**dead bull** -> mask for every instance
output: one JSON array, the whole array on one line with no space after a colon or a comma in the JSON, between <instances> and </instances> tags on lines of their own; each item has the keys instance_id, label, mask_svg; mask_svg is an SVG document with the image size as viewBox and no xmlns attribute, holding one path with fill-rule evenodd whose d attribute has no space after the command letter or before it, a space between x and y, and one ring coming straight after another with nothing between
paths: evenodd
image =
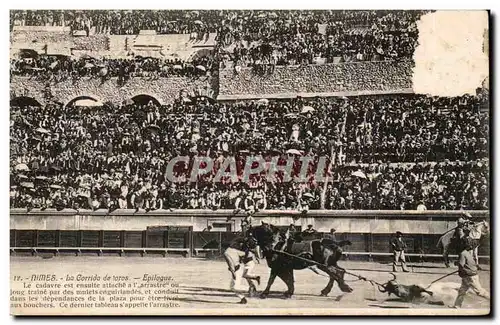
<instances>
[{"instance_id":1,"label":"dead bull","mask_svg":"<svg viewBox=\"0 0 500 325\"><path fill-rule=\"evenodd\" d=\"M391 273L394 278L382 285L382 290L379 285L379 292L387 292L389 296L393 294L405 301L410 302L416 299L423 297L423 293L426 293L432 296L433 292L429 291L422 287L417 285L407 285L399 284L396 280L396 275L393 273Z\"/></svg>"}]
</instances>

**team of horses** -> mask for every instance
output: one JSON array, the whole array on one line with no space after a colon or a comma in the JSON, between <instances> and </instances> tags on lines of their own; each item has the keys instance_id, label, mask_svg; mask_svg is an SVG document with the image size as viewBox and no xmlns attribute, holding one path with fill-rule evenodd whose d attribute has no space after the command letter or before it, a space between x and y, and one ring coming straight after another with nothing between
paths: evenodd
<instances>
[{"instance_id":1,"label":"team of horses","mask_svg":"<svg viewBox=\"0 0 500 325\"><path fill-rule=\"evenodd\" d=\"M351 292L354 290L344 281L345 270L337 264L342 256L342 247L349 243L348 241L338 242L334 242L328 239L318 239L304 240L287 245L287 242L282 240L288 236L288 232L285 236L278 228L270 224L264 224L251 228L250 232L257 242L270 270L270 274L266 288L261 294L261 298L266 298L269 294L272 285L277 277L281 279L287 285L287 290L284 294L284 298L291 298L295 291L294 282L294 270L300 270L308 268L312 269L317 268L328 275L329 279L327 284L320 294L322 296L327 296L330 292L335 282L337 282L340 290L343 292ZM480 240L482 236L489 234L489 224L485 221L481 221L476 223L471 224L469 236L476 242L473 252L476 263L478 264L478 249ZM448 257L452 244L453 231L449 231L438 239L438 247L442 247L444 260L447 267L449 266L449 259Z\"/></svg>"}]
</instances>

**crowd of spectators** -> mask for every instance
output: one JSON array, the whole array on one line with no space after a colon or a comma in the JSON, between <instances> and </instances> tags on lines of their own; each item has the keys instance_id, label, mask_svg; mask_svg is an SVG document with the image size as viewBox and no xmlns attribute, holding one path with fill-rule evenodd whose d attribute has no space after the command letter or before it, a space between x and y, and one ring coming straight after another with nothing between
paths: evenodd
<instances>
[{"instance_id":1,"label":"crowd of spectators","mask_svg":"<svg viewBox=\"0 0 500 325\"><path fill-rule=\"evenodd\" d=\"M88 10L40 10L36 11L24 10L11 10L11 25L69 26L74 30L86 30L86 36L102 34L138 35L141 30L154 30L160 34L190 34L192 39L208 39L210 33L216 33L217 47L224 64L231 62L235 66L252 66L256 64L289 65L375 60L402 60L411 58L418 38L416 22L424 11L388 11L366 10L353 11L335 10L331 11L319 10L275 10L271 11L239 10Z\"/></svg>"},{"instance_id":2,"label":"crowd of spectators","mask_svg":"<svg viewBox=\"0 0 500 325\"><path fill-rule=\"evenodd\" d=\"M205 56L193 59L188 62L177 59L170 60L158 58L137 56L118 59L116 58L96 58L86 55L79 58L56 55L35 55L31 57L20 57L15 59L11 59L10 70L11 75L22 76L30 76L41 80L45 80L57 82L69 79L79 79L83 77L91 77L100 78L104 81L112 77L118 77L118 82L123 82L132 77L147 77L154 78L176 76L198 77L206 75L218 67L214 62L214 58L210 56Z\"/></svg>"},{"instance_id":3,"label":"crowd of spectators","mask_svg":"<svg viewBox=\"0 0 500 325\"><path fill-rule=\"evenodd\" d=\"M394 12L376 11L293 11L251 12L247 11L240 13L236 12L226 15L218 36L219 41L225 61L231 61L238 66L252 66L256 64L289 65L374 60L392 60L411 59L418 37L416 23L423 11L398 11Z\"/></svg>"},{"instance_id":4,"label":"crowd of spectators","mask_svg":"<svg viewBox=\"0 0 500 325\"><path fill-rule=\"evenodd\" d=\"M206 99L180 100L173 105L159 106L151 102L91 107L63 107L58 104L35 107L21 105L11 107L11 206L15 208L98 209L132 208L138 210L202 208L245 210L272 209L291 209L303 211L310 209L413 209L424 206L428 209L484 209L488 207L488 114L481 109L487 99L480 96L465 96L454 98L437 98L415 95L389 95L343 98L324 98L222 103ZM246 157L261 154L267 161L278 155L283 162L288 155L310 155L315 159L310 172L311 176L318 157L327 156L332 169L327 186L311 177L304 183L269 181L263 175L254 175L249 183L212 183L213 174L204 175L195 182L170 183L165 176L167 162L180 155L213 157L215 171L228 156L236 156L239 175ZM178 177L189 178L188 166L176 166L175 172Z\"/></svg>"},{"instance_id":5,"label":"crowd of spectators","mask_svg":"<svg viewBox=\"0 0 500 325\"><path fill-rule=\"evenodd\" d=\"M86 30L88 33L92 28L96 34L126 35L137 34L142 30L154 30L160 34L185 34L196 33L203 34L216 32L219 25L219 19L221 12L216 10L191 11L185 10L10 10L10 20L11 28L14 26L67 26L74 30Z\"/></svg>"}]
</instances>

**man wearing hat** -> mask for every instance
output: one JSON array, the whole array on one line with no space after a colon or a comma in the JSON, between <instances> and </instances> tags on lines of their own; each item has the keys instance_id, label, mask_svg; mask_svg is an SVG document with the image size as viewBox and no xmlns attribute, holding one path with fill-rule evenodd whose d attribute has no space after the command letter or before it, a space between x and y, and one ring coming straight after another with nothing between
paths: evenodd
<instances>
[{"instance_id":1,"label":"man wearing hat","mask_svg":"<svg viewBox=\"0 0 500 325\"><path fill-rule=\"evenodd\" d=\"M307 236L311 236L315 234L317 231L314 229L312 224L308 224L310 225L307 225L307 230L306 228L303 232L303 235Z\"/></svg>"},{"instance_id":2,"label":"man wearing hat","mask_svg":"<svg viewBox=\"0 0 500 325\"><path fill-rule=\"evenodd\" d=\"M399 261L400 259L403 272L408 272L410 271L406 268L406 263L405 254L406 244L402 238L402 233L399 231L396 232L396 237L392 238L390 242L391 248L393 251L394 256L393 265L393 272L397 272L396 266Z\"/></svg>"},{"instance_id":3,"label":"man wearing hat","mask_svg":"<svg viewBox=\"0 0 500 325\"><path fill-rule=\"evenodd\" d=\"M247 233L252 226L253 224L253 215L255 211L253 209L249 209L248 211L247 209L247 214L241 221L241 229L243 236L247 236Z\"/></svg>"},{"instance_id":4,"label":"man wearing hat","mask_svg":"<svg viewBox=\"0 0 500 325\"><path fill-rule=\"evenodd\" d=\"M336 230L335 228L331 228L329 233L324 236L324 238L328 239L334 242L336 242L336 236L335 234Z\"/></svg>"},{"instance_id":5,"label":"man wearing hat","mask_svg":"<svg viewBox=\"0 0 500 325\"><path fill-rule=\"evenodd\" d=\"M462 278L461 282L461 286L458 291L458 295L452 308L460 308L467 292L471 289L479 296L490 299L490 295L481 285L479 281L478 273L478 269L472 254L472 250L474 246L474 241L470 237L466 237L463 244L463 248L459 255L458 268L459 268L458 275Z\"/></svg>"},{"instance_id":6,"label":"man wearing hat","mask_svg":"<svg viewBox=\"0 0 500 325\"><path fill-rule=\"evenodd\" d=\"M253 281L256 281L259 286L260 284L260 276L252 275L252 271L255 266L256 255L251 251L255 251L257 242L251 235L247 237L237 238L231 242L229 246L225 251L223 255L226 261L229 270L232 276L230 286L231 291L233 291L240 300L239 304L246 304L247 300L243 294L244 286L240 283L244 278L248 284L250 297L256 293L256 287Z\"/></svg>"},{"instance_id":7,"label":"man wearing hat","mask_svg":"<svg viewBox=\"0 0 500 325\"><path fill-rule=\"evenodd\" d=\"M465 236L470 232L469 226L470 220L466 217L460 217L457 221L457 226L455 229L454 235L452 239L452 247L455 247L458 253L460 253L463 249L463 247L460 247L461 243L461 239ZM466 216L471 216L468 214L466 214Z\"/></svg>"}]
</instances>

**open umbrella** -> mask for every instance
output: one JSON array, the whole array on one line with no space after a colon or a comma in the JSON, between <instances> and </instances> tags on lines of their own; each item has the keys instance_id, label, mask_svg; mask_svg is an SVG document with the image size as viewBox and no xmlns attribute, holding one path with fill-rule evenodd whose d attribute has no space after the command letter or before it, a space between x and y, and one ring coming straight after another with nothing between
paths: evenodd
<instances>
[{"instance_id":1,"label":"open umbrella","mask_svg":"<svg viewBox=\"0 0 500 325\"><path fill-rule=\"evenodd\" d=\"M47 134L51 132L43 128L38 128L36 131L40 133Z\"/></svg>"},{"instance_id":2,"label":"open umbrella","mask_svg":"<svg viewBox=\"0 0 500 325\"><path fill-rule=\"evenodd\" d=\"M74 106L83 107L101 107L104 105L99 101L98 101L90 99L81 99L74 102Z\"/></svg>"},{"instance_id":3,"label":"open umbrella","mask_svg":"<svg viewBox=\"0 0 500 325\"><path fill-rule=\"evenodd\" d=\"M309 198L314 198L314 195L311 193L307 193L309 192L302 194L302 197Z\"/></svg>"},{"instance_id":4,"label":"open umbrella","mask_svg":"<svg viewBox=\"0 0 500 325\"><path fill-rule=\"evenodd\" d=\"M156 125L151 125L147 127L148 131L153 132L151 133L156 133L160 132L160 127Z\"/></svg>"},{"instance_id":5,"label":"open umbrella","mask_svg":"<svg viewBox=\"0 0 500 325\"><path fill-rule=\"evenodd\" d=\"M267 105L269 102L269 100L264 98L262 99L260 99L256 102L260 104Z\"/></svg>"},{"instance_id":6,"label":"open umbrella","mask_svg":"<svg viewBox=\"0 0 500 325\"><path fill-rule=\"evenodd\" d=\"M32 49L21 49L19 52L20 57L23 58L37 58L38 56L38 52Z\"/></svg>"},{"instance_id":7,"label":"open umbrella","mask_svg":"<svg viewBox=\"0 0 500 325\"><path fill-rule=\"evenodd\" d=\"M22 163L17 165L16 165L14 169L17 171L28 171L30 170L28 166L26 164Z\"/></svg>"},{"instance_id":8,"label":"open umbrella","mask_svg":"<svg viewBox=\"0 0 500 325\"><path fill-rule=\"evenodd\" d=\"M79 57L82 59L87 59L94 60L97 59L92 56L86 53L85 53Z\"/></svg>"},{"instance_id":9,"label":"open umbrella","mask_svg":"<svg viewBox=\"0 0 500 325\"><path fill-rule=\"evenodd\" d=\"M365 179L367 178L365 174L361 171L356 171L352 173L351 176L354 176L359 177Z\"/></svg>"},{"instance_id":10,"label":"open umbrella","mask_svg":"<svg viewBox=\"0 0 500 325\"><path fill-rule=\"evenodd\" d=\"M316 110L313 107L309 106L304 106L301 111L301 113L303 113L312 112Z\"/></svg>"},{"instance_id":11,"label":"open umbrella","mask_svg":"<svg viewBox=\"0 0 500 325\"><path fill-rule=\"evenodd\" d=\"M197 20L193 22L195 23L193 24L202 25L203 25L203 22L199 20Z\"/></svg>"},{"instance_id":12,"label":"open umbrella","mask_svg":"<svg viewBox=\"0 0 500 325\"><path fill-rule=\"evenodd\" d=\"M290 149L286 151L287 154L300 155L302 155L300 151L296 149Z\"/></svg>"},{"instance_id":13,"label":"open umbrella","mask_svg":"<svg viewBox=\"0 0 500 325\"><path fill-rule=\"evenodd\" d=\"M104 67L99 71L98 75L102 77L102 76L106 76L108 73L108 69L105 67Z\"/></svg>"}]
</instances>

